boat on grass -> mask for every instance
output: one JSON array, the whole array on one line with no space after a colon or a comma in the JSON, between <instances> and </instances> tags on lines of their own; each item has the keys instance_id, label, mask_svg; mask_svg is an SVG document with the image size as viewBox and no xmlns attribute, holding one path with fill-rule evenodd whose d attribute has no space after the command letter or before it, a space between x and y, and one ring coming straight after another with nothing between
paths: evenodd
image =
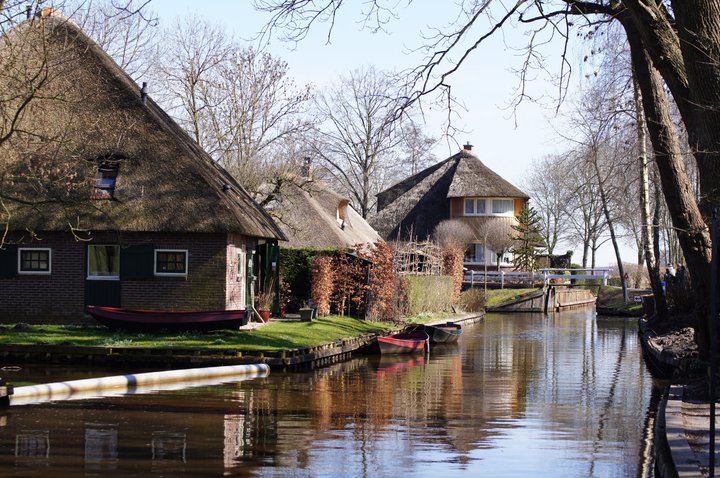
<instances>
[{"instance_id":1,"label":"boat on grass","mask_svg":"<svg viewBox=\"0 0 720 478\"><path fill-rule=\"evenodd\" d=\"M127 309L87 305L86 312L100 323L112 329L135 331L158 331L162 330L173 331L199 330L203 331L227 329L237 329L248 322L246 310L200 311L168 311Z\"/></svg>"},{"instance_id":2,"label":"boat on grass","mask_svg":"<svg viewBox=\"0 0 720 478\"><path fill-rule=\"evenodd\" d=\"M424 351L429 341L429 335L422 329L414 329L410 330L406 329L405 331L393 335L377 337L377 344L381 354L394 354L417 353Z\"/></svg>"},{"instance_id":3,"label":"boat on grass","mask_svg":"<svg viewBox=\"0 0 720 478\"><path fill-rule=\"evenodd\" d=\"M442 343L456 343L462 333L462 325L451 322L444 323L446 324L426 325L424 326L431 343L439 344Z\"/></svg>"}]
</instances>

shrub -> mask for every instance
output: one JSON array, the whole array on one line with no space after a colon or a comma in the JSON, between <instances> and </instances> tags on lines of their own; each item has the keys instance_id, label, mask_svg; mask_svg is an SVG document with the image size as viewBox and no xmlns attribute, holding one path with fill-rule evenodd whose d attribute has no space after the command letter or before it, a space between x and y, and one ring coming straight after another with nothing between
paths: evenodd
<instances>
[{"instance_id":1,"label":"shrub","mask_svg":"<svg viewBox=\"0 0 720 478\"><path fill-rule=\"evenodd\" d=\"M484 291L479 288L473 287L461 293L459 300L459 305L464 311L473 312L479 312L485 308L486 299Z\"/></svg>"},{"instance_id":2,"label":"shrub","mask_svg":"<svg viewBox=\"0 0 720 478\"><path fill-rule=\"evenodd\" d=\"M367 288L368 292L368 299L366 319L371 320L392 320L402 315L402 308L400 296L404 293L399 276L395 270L392 246L383 241L377 241L369 252L364 253L358 249L358 255L372 261Z\"/></svg>"},{"instance_id":3,"label":"shrub","mask_svg":"<svg viewBox=\"0 0 720 478\"><path fill-rule=\"evenodd\" d=\"M451 247L444 250L443 261L443 266L444 274L451 277L453 287L450 293L451 302L456 304L460 296L464 274L464 268L463 264L464 260L464 250L457 247Z\"/></svg>"},{"instance_id":4,"label":"shrub","mask_svg":"<svg viewBox=\"0 0 720 478\"><path fill-rule=\"evenodd\" d=\"M412 315L416 315L425 312L438 312L447 310L452 306L453 283L452 277L448 276L406 276L407 286L407 314Z\"/></svg>"},{"instance_id":5,"label":"shrub","mask_svg":"<svg viewBox=\"0 0 720 478\"><path fill-rule=\"evenodd\" d=\"M290 292L285 295L286 301L284 302L288 311L295 311L306 303L311 297L312 269L312 264L315 257L331 255L338 252L333 249L305 248L299 249L292 249L280 248L280 269L281 285L288 286ZM284 293L281 289L281 295Z\"/></svg>"},{"instance_id":6,"label":"shrub","mask_svg":"<svg viewBox=\"0 0 720 478\"><path fill-rule=\"evenodd\" d=\"M332 258L327 256L318 256L313 260L312 276L311 296L317 310L319 316L329 315L330 311L330 306L333 289L334 274L333 273Z\"/></svg>"},{"instance_id":7,"label":"shrub","mask_svg":"<svg viewBox=\"0 0 720 478\"><path fill-rule=\"evenodd\" d=\"M361 259L347 254L339 254L332 259L332 273L334 277L331 296L331 301L339 315L345 315L350 313L352 307L358 316L362 316L366 289L367 267L362 264Z\"/></svg>"}]
</instances>

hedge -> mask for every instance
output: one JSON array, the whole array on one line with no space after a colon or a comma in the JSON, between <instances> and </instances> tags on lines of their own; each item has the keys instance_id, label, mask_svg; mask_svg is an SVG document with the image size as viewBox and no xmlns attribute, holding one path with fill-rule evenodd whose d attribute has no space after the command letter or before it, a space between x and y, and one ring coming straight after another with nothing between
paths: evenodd
<instances>
[{"instance_id":1,"label":"hedge","mask_svg":"<svg viewBox=\"0 0 720 478\"><path fill-rule=\"evenodd\" d=\"M327 248L300 248L298 249L280 248L280 275L283 281L289 286L291 298L287 306L288 311L295 311L311 298L310 294L312 278L312 262L315 257L323 255L333 255L337 253L337 249Z\"/></svg>"},{"instance_id":2,"label":"hedge","mask_svg":"<svg viewBox=\"0 0 720 478\"><path fill-rule=\"evenodd\" d=\"M408 307L408 315L416 315L423 312L437 312L449 310L452 304L454 286L452 276L404 276L407 283Z\"/></svg>"}]
</instances>

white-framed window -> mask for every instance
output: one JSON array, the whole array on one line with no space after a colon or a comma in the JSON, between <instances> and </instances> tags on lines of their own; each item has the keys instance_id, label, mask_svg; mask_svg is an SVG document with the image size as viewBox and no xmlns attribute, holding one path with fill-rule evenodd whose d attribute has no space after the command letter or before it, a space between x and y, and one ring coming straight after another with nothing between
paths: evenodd
<instances>
[{"instance_id":1,"label":"white-framed window","mask_svg":"<svg viewBox=\"0 0 720 478\"><path fill-rule=\"evenodd\" d=\"M18 274L39 275L47 275L51 274L51 264L52 252L50 248L18 248Z\"/></svg>"},{"instance_id":2,"label":"white-framed window","mask_svg":"<svg viewBox=\"0 0 720 478\"><path fill-rule=\"evenodd\" d=\"M496 198L464 198L464 216L484 216L488 215L501 216L506 216L510 217L514 216L514 199Z\"/></svg>"},{"instance_id":3,"label":"white-framed window","mask_svg":"<svg viewBox=\"0 0 720 478\"><path fill-rule=\"evenodd\" d=\"M513 215L514 211L514 204L512 199L492 199L492 215Z\"/></svg>"},{"instance_id":4,"label":"white-framed window","mask_svg":"<svg viewBox=\"0 0 720 478\"><path fill-rule=\"evenodd\" d=\"M485 250L483 244L475 243L471 243L466 250L464 259L464 263L469 264L484 264L485 256Z\"/></svg>"},{"instance_id":5,"label":"white-framed window","mask_svg":"<svg viewBox=\"0 0 720 478\"><path fill-rule=\"evenodd\" d=\"M486 200L483 198L466 198L464 201L464 210L466 216L486 215Z\"/></svg>"},{"instance_id":6,"label":"white-framed window","mask_svg":"<svg viewBox=\"0 0 720 478\"><path fill-rule=\"evenodd\" d=\"M87 263L87 278L94 280L119 280L120 256L120 249L119 245L111 245L89 244L87 250L88 254Z\"/></svg>"},{"instance_id":7,"label":"white-framed window","mask_svg":"<svg viewBox=\"0 0 720 478\"><path fill-rule=\"evenodd\" d=\"M508 265L512 264L512 255L509 251L500 255L500 265ZM498 256L495 251L488 250L488 263L491 264L496 265L498 260Z\"/></svg>"},{"instance_id":8,"label":"white-framed window","mask_svg":"<svg viewBox=\"0 0 720 478\"><path fill-rule=\"evenodd\" d=\"M154 252L154 274L157 276L187 276L188 272L188 250L172 249L156 249Z\"/></svg>"}]
</instances>

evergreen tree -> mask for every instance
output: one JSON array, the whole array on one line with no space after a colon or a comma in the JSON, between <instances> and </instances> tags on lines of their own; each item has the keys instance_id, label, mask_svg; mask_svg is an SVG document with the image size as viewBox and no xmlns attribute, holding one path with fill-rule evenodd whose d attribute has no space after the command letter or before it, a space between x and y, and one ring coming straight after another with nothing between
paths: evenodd
<instances>
[{"instance_id":1,"label":"evergreen tree","mask_svg":"<svg viewBox=\"0 0 720 478\"><path fill-rule=\"evenodd\" d=\"M521 210L517 217L516 215L517 223L512 225L512 229L516 232L512 237L516 245L512 250L514 256L514 261L516 270L529 271L537 270L538 262L539 249L544 248L541 218L533 208L526 205Z\"/></svg>"}]
</instances>

